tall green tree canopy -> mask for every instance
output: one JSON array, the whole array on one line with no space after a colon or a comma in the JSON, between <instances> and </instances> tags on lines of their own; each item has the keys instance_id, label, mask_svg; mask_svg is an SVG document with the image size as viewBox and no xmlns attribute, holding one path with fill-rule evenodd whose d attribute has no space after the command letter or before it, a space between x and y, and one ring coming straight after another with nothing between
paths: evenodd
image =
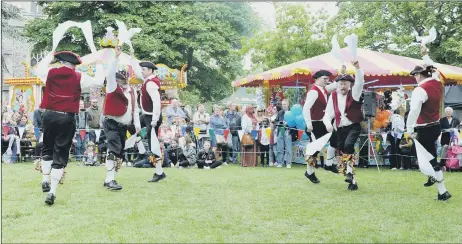
<instances>
[{"instance_id":1,"label":"tall green tree canopy","mask_svg":"<svg viewBox=\"0 0 462 244\"><path fill-rule=\"evenodd\" d=\"M1 8L2 22L1 27L2 25L2 39L6 37L11 38L21 39L21 36L18 30L8 24L9 20L22 20L21 12L19 8L15 6L8 3L3 2ZM2 53L1 59L2 61L2 67L1 67L3 71L9 72L3 52Z\"/></svg>"},{"instance_id":2,"label":"tall green tree canopy","mask_svg":"<svg viewBox=\"0 0 462 244\"><path fill-rule=\"evenodd\" d=\"M252 55L253 71L260 71L274 68L311 57L319 55L329 51L330 46L330 42L326 42L325 27L328 18L326 14L320 11L315 14L309 13L309 5L300 3L296 4L288 3L274 3L276 11L276 29L262 31L254 37L244 40L245 45L241 51L245 53L250 52Z\"/></svg>"},{"instance_id":3,"label":"tall green tree canopy","mask_svg":"<svg viewBox=\"0 0 462 244\"><path fill-rule=\"evenodd\" d=\"M396 2L339 2L339 12L328 24L329 37L334 33L338 33L342 38L351 33L356 33L359 38L359 46L363 48L391 53L399 55L417 58L421 58L420 49L419 45L411 45L416 37L411 33L415 32L420 36L428 35L428 32L433 25L437 31L437 39L432 43L428 45L432 59L441 63L462 66L462 2L456 1Z\"/></svg>"},{"instance_id":4,"label":"tall green tree canopy","mask_svg":"<svg viewBox=\"0 0 462 244\"><path fill-rule=\"evenodd\" d=\"M137 58L165 64L171 67L179 68L190 61L191 66L188 71L188 91L199 90L201 100L215 100L220 99L231 92L230 82L242 72L242 55L239 51L242 37L250 35L257 26L253 11L248 3L238 3L164 2L133 1L129 2L45 2L43 12L48 18L29 22L26 26L25 35L36 42L35 50L51 49L52 41L52 33L58 24L69 20L80 21L91 20L95 42L104 36L106 27L111 26L117 30L115 19L125 22L128 28L139 27L143 31L133 37L132 41ZM58 46L59 50L71 50L82 55L90 53L82 32L77 29L71 29Z\"/></svg>"}]
</instances>

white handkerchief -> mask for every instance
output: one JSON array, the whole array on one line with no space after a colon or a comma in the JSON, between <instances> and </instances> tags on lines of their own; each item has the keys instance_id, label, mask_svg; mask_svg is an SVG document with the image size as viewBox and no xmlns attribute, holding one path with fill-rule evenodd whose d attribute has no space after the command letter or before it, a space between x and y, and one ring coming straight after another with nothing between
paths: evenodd
<instances>
[{"instance_id":1,"label":"white handkerchief","mask_svg":"<svg viewBox=\"0 0 462 244\"><path fill-rule=\"evenodd\" d=\"M306 148L305 155L312 155L317 152L322 150L329 140L332 134L333 133L329 133L312 142L307 145Z\"/></svg>"},{"instance_id":2,"label":"white handkerchief","mask_svg":"<svg viewBox=\"0 0 462 244\"><path fill-rule=\"evenodd\" d=\"M419 140L414 140L414 141L416 148L417 157L419 166L419 168L424 175L435 177L435 171L430 163L431 160L435 158L430 153L417 141Z\"/></svg>"},{"instance_id":3,"label":"white handkerchief","mask_svg":"<svg viewBox=\"0 0 462 244\"><path fill-rule=\"evenodd\" d=\"M351 54L352 58L352 60L357 60L357 50L358 40L358 36L354 34L352 34L350 35L345 37L344 42L347 44Z\"/></svg>"},{"instance_id":4,"label":"white handkerchief","mask_svg":"<svg viewBox=\"0 0 462 244\"><path fill-rule=\"evenodd\" d=\"M336 58L339 62L343 63L344 62L340 54L340 47L338 43L337 36L337 34L335 34L332 39L331 42L332 47L331 51L331 55Z\"/></svg>"},{"instance_id":5,"label":"white handkerchief","mask_svg":"<svg viewBox=\"0 0 462 244\"><path fill-rule=\"evenodd\" d=\"M160 144L154 129L152 130L151 131L151 152L156 155L160 157L161 155L161 153Z\"/></svg>"}]
</instances>

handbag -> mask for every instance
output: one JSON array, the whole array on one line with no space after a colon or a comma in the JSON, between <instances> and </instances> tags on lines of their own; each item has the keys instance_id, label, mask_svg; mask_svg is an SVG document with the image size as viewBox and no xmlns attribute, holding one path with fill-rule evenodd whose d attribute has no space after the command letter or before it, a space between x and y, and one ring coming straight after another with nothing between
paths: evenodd
<instances>
[{"instance_id":1,"label":"handbag","mask_svg":"<svg viewBox=\"0 0 462 244\"><path fill-rule=\"evenodd\" d=\"M217 144L227 144L227 142L224 137L224 135L214 135L216 136L216 140Z\"/></svg>"},{"instance_id":2,"label":"handbag","mask_svg":"<svg viewBox=\"0 0 462 244\"><path fill-rule=\"evenodd\" d=\"M242 142L241 144L246 147L252 146L254 145L254 141L251 135L249 134L244 134L242 138Z\"/></svg>"},{"instance_id":3,"label":"handbag","mask_svg":"<svg viewBox=\"0 0 462 244\"><path fill-rule=\"evenodd\" d=\"M462 148L461 146L457 146L456 142L453 146L450 146L447 152L446 157L447 158L446 163L446 167L450 169L459 169L460 167L459 156L462 155Z\"/></svg>"}]
</instances>

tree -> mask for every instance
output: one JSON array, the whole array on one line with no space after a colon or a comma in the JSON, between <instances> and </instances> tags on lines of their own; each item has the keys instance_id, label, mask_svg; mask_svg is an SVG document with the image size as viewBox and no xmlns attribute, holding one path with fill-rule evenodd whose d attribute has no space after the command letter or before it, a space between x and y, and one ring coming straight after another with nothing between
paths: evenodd
<instances>
[{"instance_id":1,"label":"tree","mask_svg":"<svg viewBox=\"0 0 462 244\"><path fill-rule=\"evenodd\" d=\"M1 10L2 18L2 39L6 37L11 38L21 39L21 35L20 34L14 27L10 26L8 22L11 20L22 20L22 16L20 14L21 12L19 8L15 6L5 2L4 3L3 1ZM1 59L2 63L2 67L1 67L3 71L9 72L3 52L2 53Z\"/></svg>"},{"instance_id":2,"label":"tree","mask_svg":"<svg viewBox=\"0 0 462 244\"><path fill-rule=\"evenodd\" d=\"M330 42L326 42L326 37L323 33L325 32L325 25L327 21L327 15L320 11L313 15L309 11L309 4L275 3L276 15L276 29L264 31L254 37L243 40L245 44L241 52L246 53L250 52L252 55L253 71L260 71L275 68L284 65L322 54L329 51Z\"/></svg>"},{"instance_id":3,"label":"tree","mask_svg":"<svg viewBox=\"0 0 462 244\"><path fill-rule=\"evenodd\" d=\"M437 38L434 42L428 45L430 50L430 55L434 61L441 63L462 66L462 42L460 41L462 33L462 3L455 1L430 1L426 2L343 2L339 3L339 13L328 23L329 37L334 33L344 36L354 32L358 35L360 47L377 51L381 51L421 59L420 49L418 45L411 45L416 39L411 33L415 32L420 36L428 35L430 29L433 25L438 33Z\"/></svg>"},{"instance_id":4,"label":"tree","mask_svg":"<svg viewBox=\"0 0 462 244\"><path fill-rule=\"evenodd\" d=\"M115 19L125 22L128 28L139 27L143 29L141 33L134 36L132 40L137 58L144 60L151 60L157 63L163 63L171 67L180 68L185 62L189 64L188 76L189 92L197 88L203 100L211 100L220 99L231 92L230 82L242 71L240 47L241 38L246 35L250 35L255 27L252 20L254 15L248 3L155 2L58 2L46 3L43 13L47 15L47 19L31 22L26 25L26 36L38 42L35 47L38 51L51 47L51 34L58 24L68 20L80 21L89 19L92 23L95 41L104 36L106 27L111 26L116 29ZM89 49L85 44L85 39L78 29L71 29L61 42L57 49L65 49L74 51L80 54L90 53Z\"/></svg>"}]
</instances>

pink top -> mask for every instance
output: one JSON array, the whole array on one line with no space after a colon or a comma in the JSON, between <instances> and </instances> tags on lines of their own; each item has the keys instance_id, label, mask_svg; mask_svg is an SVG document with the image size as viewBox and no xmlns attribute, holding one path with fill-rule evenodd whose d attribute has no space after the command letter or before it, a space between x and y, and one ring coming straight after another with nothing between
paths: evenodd
<instances>
[{"instance_id":1,"label":"pink top","mask_svg":"<svg viewBox=\"0 0 462 244\"><path fill-rule=\"evenodd\" d=\"M165 142L163 143L168 143L168 144L174 139L175 139L174 133L170 130L165 131L161 131L161 136L160 134L161 139Z\"/></svg>"}]
</instances>

